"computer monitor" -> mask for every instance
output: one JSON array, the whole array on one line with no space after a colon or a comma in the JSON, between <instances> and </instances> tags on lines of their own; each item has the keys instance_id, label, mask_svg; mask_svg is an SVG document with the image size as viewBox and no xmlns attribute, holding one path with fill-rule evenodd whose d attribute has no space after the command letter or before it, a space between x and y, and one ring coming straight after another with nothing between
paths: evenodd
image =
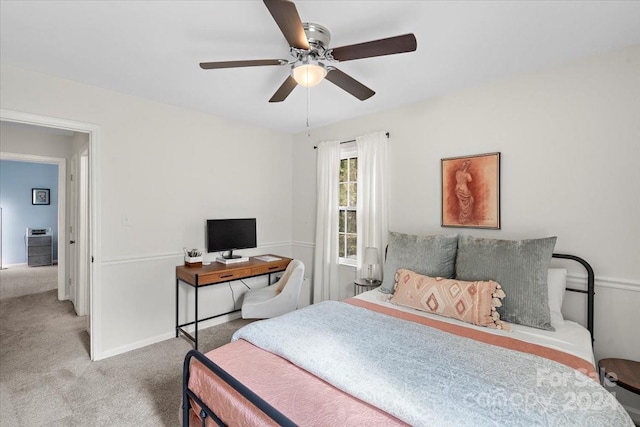
<instances>
[{"instance_id":1,"label":"computer monitor","mask_svg":"<svg viewBox=\"0 0 640 427\"><path fill-rule=\"evenodd\" d=\"M206 244L207 252L228 252L228 254L223 254L222 257L227 259L242 258L238 255L233 255L233 250L242 249L253 248L257 247L256 232L256 218L237 218L235 219L208 219L206 223Z\"/></svg>"}]
</instances>

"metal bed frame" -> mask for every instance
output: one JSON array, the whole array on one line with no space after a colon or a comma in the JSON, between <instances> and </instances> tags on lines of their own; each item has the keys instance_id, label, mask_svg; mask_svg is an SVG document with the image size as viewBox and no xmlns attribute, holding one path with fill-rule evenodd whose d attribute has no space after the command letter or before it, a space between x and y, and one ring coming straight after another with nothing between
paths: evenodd
<instances>
[{"instance_id":1,"label":"metal bed frame","mask_svg":"<svg viewBox=\"0 0 640 427\"><path fill-rule=\"evenodd\" d=\"M190 350L185 357L183 367L183 380L182 415L183 427L189 427L189 420L191 409L191 398L201 409L199 415L202 423L202 427L206 426L208 418L212 419L218 426L225 426L224 422L188 387L190 372L191 360L194 358L219 377L242 396L258 408L280 426L292 427L297 425L271 405L197 350ZM593 346L594 338L594 311L595 279L594 272L590 264L582 258L573 255L553 253L552 258L572 260L581 264L587 272L587 289L566 288L567 291L587 294L587 328L590 332Z\"/></svg>"}]
</instances>

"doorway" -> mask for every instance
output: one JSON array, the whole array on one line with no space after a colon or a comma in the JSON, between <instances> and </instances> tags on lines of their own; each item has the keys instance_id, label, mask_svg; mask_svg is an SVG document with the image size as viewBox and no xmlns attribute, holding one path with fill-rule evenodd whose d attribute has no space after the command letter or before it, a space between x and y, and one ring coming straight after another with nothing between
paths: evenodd
<instances>
[{"instance_id":1,"label":"doorway","mask_svg":"<svg viewBox=\"0 0 640 427\"><path fill-rule=\"evenodd\" d=\"M79 312L83 310L87 316L88 330L90 337L90 356L92 360L101 360L99 295L100 273L99 263L95 262L99 255L99 224L98 193L98 169L97 152L99 133L99 127L89 124L1 109L0 114L1 121L59 129L81 133L88 135L88 145L78 153L76 165L77 169L73 182L77 198L73 210L76 214L76 224L68 228L66 213L68 188L63 192L60 188L60 196L65 195L65 202L59 199L59 203L62 207L64 223L59 218L59 240L65 248L59 251L59 266L66 265L68 274L76 278L76 285L72 291L62 272L63 285L58 288L59 299L73 298ZM66 185L66 158L62 162L64 173L62 180ZM69 267L70 262L74 262L73 273ZM61 276L59 267L59 282ZM83 281L85 286L79 286Z\"/></svg>"},{"instance_id":2,"label":"doorway","mask_svg":"<svg viewBox=\"0 0 640 427\"><path fill-rule=\"evenodd\" d=\"M57 213L55 221L56 225L58 240L56 249L58 266L57 271L57 279L58 299L66 299L65 278L65 264L67 257L65 246L66 236L65 238L66 192L66 159L61 157L51 157L32 154L5 152L0 152L0 159L15 162L19 162L33 165L40 164L57 166ZM41 227L45 226L50 227L54 225L52 222L43 223L25 224L30 227ZM12 234L19 233L25 234L25 228L19 231L14 229ZM52 253L51 260L55 259Z\"/></svg>"}]
</instances>

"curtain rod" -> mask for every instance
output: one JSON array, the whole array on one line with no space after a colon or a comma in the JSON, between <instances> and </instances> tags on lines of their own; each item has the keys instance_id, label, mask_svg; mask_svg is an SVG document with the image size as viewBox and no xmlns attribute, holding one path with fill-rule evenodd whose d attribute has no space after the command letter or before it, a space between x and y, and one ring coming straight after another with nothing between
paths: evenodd
<instances>
[{"instance_id":1,"label":"curtain rod","mask_svg":"<svg viewBox=\"0 0 640 427\"><path fill-rule=\"evenodd\" d=\"M352 140L342 141L338 144L342 144L354 142L357 140L353 139ZM389 138L390 134L389 132L386 132L386 137ZM312 148L316 149L319 147L315 146Z\"/></svg>"}]
</instances>

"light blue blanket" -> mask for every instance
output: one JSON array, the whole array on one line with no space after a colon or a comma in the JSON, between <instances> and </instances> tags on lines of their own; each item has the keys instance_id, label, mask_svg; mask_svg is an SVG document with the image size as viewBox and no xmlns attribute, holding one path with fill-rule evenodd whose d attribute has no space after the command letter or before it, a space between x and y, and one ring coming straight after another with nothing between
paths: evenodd
<instances>
[{"instance_id":1,"label":"light blue blanket","mask_svg":"<svg viewBox=\"0 0 640 427\"><path fill-rule=\"evenodd\" d=\"M288 360L338 388L414 426L506 426L633 426L631 419L614 397L596 382L576 370L548 359L487 344L341 302L327 301L272 319L252 323L236 332L232 340L242 339Z\"/></svg>"}]
</instances>

